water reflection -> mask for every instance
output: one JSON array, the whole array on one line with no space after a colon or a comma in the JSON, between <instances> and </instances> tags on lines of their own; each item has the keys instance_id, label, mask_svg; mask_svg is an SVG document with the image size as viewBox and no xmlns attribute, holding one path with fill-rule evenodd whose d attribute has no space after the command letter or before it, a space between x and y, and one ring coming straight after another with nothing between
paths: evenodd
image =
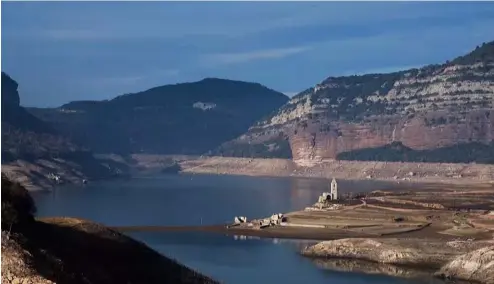
<instances>
[{"instance_id":1,"label":"water reflection","mask_svg":"<svg viewBox=\"0 0 494 284\"><path fill-rule=\"evenodd\" d=\"M282 245L289 248L293 251L297 253L301 251L309 246L314 245L322 240L311 240L305 239L303 240L299 239L277 238L262 238L254 236L234 235L233 238L236 241L240 241L257 240L261 240L265 242L269 242L274 245Z\"/></svg>"},{"instance_id":2,"label":"water reflection","mask_svg":"<svg viewBox=\"0 0 494 284\"><path fill-rule=\"evenodd\" d=\"M418 269L387 264L376 263L362 260L346 259L312 259L312 262L319 268L333 271L344 272L361 273L377 275L385 275L402 278L419 280L423 283L444 283L443 280L433 278L432 276L434 271L430 270Z\"/></svg>"},{"instance_id":3,"label":"water reflection","mask_svg":"<svg viewBox=\"0 0 494 284\"><path fill-rule=\"evenodd\" d=\"M231 222L234 216L246 216L250 219L268 216L274 213L282 213L302 209L314 203L322 192L328 191L329 179L249 177L236 176L178 175L152 177L129 179L131 180L92 183L85 186L66 186L55 189L52 193L40 192L33 193L40 216L69 216L85 218L113 226L148 225L207 225ZM342 181L338 180L339 192L372 190L395 186L397 184L388 184L371 181Z\"/></svg>"},{"instance_id":4,"label":"water reflection","mask_svg":"<svg viewBox=\"0 0 494 284\"><path fill-rule=\"evenodd\" d=\"M229 236L204 232L162 232L142 233L131 233L134 238L142 240L160 252L217 279L226 283L282 283L287 284L314 283L383 284L427 283L410 278L411 281L401 278L394 278L377 274L371 275L351 272L362 272L357 270L328 269L315 265L311 259L303 257L299 254L301 247L315 243L309 240L269 239L238 235L234 236Z\"/></svg>"},{"instance_id":5,"label":"water reflection","mask_svg":"<svg viewBox=\"0 0 494 284\"><path fill-rule=\"evenodd\" d=\"M290 199L291 207L300 210L316 202L318 197L323 192L328 191L328 187L329 183L326 179L291 179Z\"/></svg>"}]
</instances>

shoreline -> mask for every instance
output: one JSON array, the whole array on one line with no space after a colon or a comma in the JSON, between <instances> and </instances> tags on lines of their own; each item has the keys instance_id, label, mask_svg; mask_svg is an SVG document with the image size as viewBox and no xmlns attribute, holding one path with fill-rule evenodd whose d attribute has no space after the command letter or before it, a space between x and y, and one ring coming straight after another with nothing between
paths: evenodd
<instances>
[{"instance_id":1,"label":"shoreline","mask_svg":"<svg viewBox=\"0 0 494 284\"><path fill-rule=\"evenodd\" d=\"M226 228L227 224L222 225L185 226L109 226L109 228L122 233L141 232L203 232L217 234L221 234L227 236L239 236L278 239L305 240L318 241L331 240L343 238L352 236L341 232L333 231L329 236L327 231L322 231L318 229L312 229L308 228L300 229L295 228L291 230L290 229L278 230L274 229L268 230L258 230L235 228Z\"/></svg>"},{"instance_id":2,"label":"shoreline","mask_svg":"<svg viewBox=\"0 0 494 284\"><path fill-rule=\"evenodd\" d=\"M463 164L429 163L389 162L346 161L340 160L310 161L296 161L285 159L243 158L225 157L185 157L181 156L176 158L184 173L230 175L308 178L320 178L325 179L334 178L344 180L371 180L402 183L410 182L415 183L464 184L494 183L494 165L486 164ZM142 168L153 168L161 157L153 155L134 155L133 157Z\"/></svg>"},{"instance_id":3,"label":"shoreline","mask_svg":"<svg viewBox=\"0 0 494 284\"><path fill-rule=\"evenodd\" d=\"M345 197L343 193L340 200L317 205L319 201L311 207L298 211L282 213L287 219L284 226L274 225L264 228L257 228L244 221L234 227L229 227L225 224L194 226L113 226L109 228L122 233L141 232L178 232L182 231L215 233L242 239L253 237L276 239L306 240L316 244L301 249L301 255L314 259L331 259L336 261L324 265L337 270L338 259L364 260L387 265L402 265L418 268L428 266L436 268L436 277L466 278L471 276L461 276L468 267L468 261L484 265L484 253L476 253L480 249L489 250L489 244L494 249L494 184L485 182L467 183L468 179L463 179L463 183L421 183L417 180L406 181L406 187L399 189L377 190L365 193L365 197ZM196 167L185 168L183 174L212 174L202 169L205 164L207 170L216 167L217 163L203 163L211 159L202 159L198 165L197 158L180 162L185 165L195 163ZM232 168L232 172L253 174L244 167L241 172ZM467 258L460 265L453 262L456 258ZM254 224L261 220L248 220ZM300 178L325 178L303 176ZM462 280L480 280L476 275L473 279ZM384 274L393 272L383 269ZM150 173L157 168L150 168ZM357 268L345 267L351 270ZM385 254L378 253L384 250Z\"/></svg>"},{"instance_id":4,"label":"shoreline","mask_svg":"<svg viewBox=\"0 0 494 284\"><path fill-rule=\"evenodd\" d=\"M494 183L494 165L484 164L454 164L432 163L386 162L349 161L337 160L315 161L295 161L287 159L246 158L226 157L204 157L180 155L153 155L137 154L131 155L132 163L126 161L120 156L108 154L97 154L97 158L122 164L129 168L128 176L132 177L147 173L161 173L164 167L164 161L172 159L176 161L180 167L179 173L193 174L230 175L260 177L283 177L317 179L326 179L335 178L341 180L364 181L379 181L400 184L457 184L457 185ZM21 161L11 164L2 164L2 172L8 175L14 180L19 182L30 191L49 190L59 185L45 178L41 179L40 174L47 174L38 166ZM82 182L83 176L71 173L68 169L68 165L64 165L59 172L63 180L70 184L77 184ZM100 177L96 180L108 180L126 178L128 175L118 176Z\"/></svg>"},{"instance_id":5,"label":"shoreline","mask_svg":"<svg viewBox=\"0 0 494 284\"><path fill-rule=\"evenodd\" d=\"M242 239L250 237L259 238L307 240L314 244L299 249L301 254L316 263L325 260L321 265L331 270L345 270L350 272L381 273L399 277L409 275L405 270L391 268L397 266L419 270L424 267L434 268L434 276L440 278L451 278L482 283L493 283L494 277L488 268L490 263L494 263L494 184L476 184L467 185L433 184L417 187L410 183L410 188L400 189L377 190L369 192L362 197L342 196L338 201L319 201L303 210L283 213L281 218L277 215L262 219L241 221L237 220L236 224L200 226L121 226L112 228L120 232L145 231L198 231L215 233ZM363 265L355 265L355 261L369 261L375 264L369 272ZM479 267L479 273L471 273L471 267ZM389 265L389 269L380 268L380 265ZM340 259L352 260L347 263Z\"/></svg>"},{"instance_id":6,"label":"shoreline","mask_svg":"<svg viewBox=\"0 0 494 284\"><path fill-rule=\"evenodd\" d=\"M48 191L58 186L84 184L85 181L100 181L126 178L130 177L130 171L127 170L129 166L116 160L106 159L105 158L97 159L92 156L89 164L77 161L54 158L41 158L34 160L29 160L18 159L1 165L2 175L5 175L8 179L19 183L30 192L37 191Z\"/></svg>"},{"instance_id":7,"label":"shoreline","mask_svg":"<svg viewBox=\"0 0 494 284\"><path fill-rule=\"evenodd\" d=\"M239 236L278 239L306 240L317 241L323 241L350 238L377 238L393 238L401 236L412 237L416 235L422 235L427 232L428 223L422 228L415 231L407 231L380 235L346 231L341 229L328 229L297 227L285 227L281 228L273 227L261 230L249 228L235 227L227 227L231 224L214 224L212 225L169 226L155 226L151 225L131 226L107 226L108 228L122 233L143 232L203 232L217 234L221 234L227 236ZM449 236L445 235L444 239L452 240L456 238L455 236Z\"/></svg>"}]
</instances>

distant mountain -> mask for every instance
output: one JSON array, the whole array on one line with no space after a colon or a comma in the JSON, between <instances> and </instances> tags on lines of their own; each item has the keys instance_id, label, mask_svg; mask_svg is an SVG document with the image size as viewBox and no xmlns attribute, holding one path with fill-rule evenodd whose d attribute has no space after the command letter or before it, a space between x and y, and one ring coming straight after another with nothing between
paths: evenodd
<instances>
[{"instance_id":1,"label":"distant mountain","mask_svg":"<svg viewBox=\"0 0 494 284\"><path fill-rule=\"evenodd\" d=\"M170 154L202 154L243 133L256 121L268 115L289 100L284 94L267 88L259 84L212 78L208 78L197 82L160 86L141 92L119 96L111 100L101 101L78 101L69 103L58 108L50 109L32 108L28 110L37 117L49 122L66 135L82 145L88 146L96 152L124 154L135 153Z\"/></svg>"},{"instance_id":2,"label":"distant mountain","mask_svg":"<svg viewBox=\"0 0 494 284\"><path fill-rule=\"evenodd\" d=\"M494 153L489 147L494 147L494 41L483 44L467 54L445 63L385 74L368 74L360 76L329 77L319 84L296 95L271 115L259 121L244 134L214 150L215 154L225 155L259 157L287 157L296 160L344 159L357 160L409 160L469 162L492 162L494 157L486 157ZM393 142L399 142L405 147L397 150ZM446 156L448 151L453 151L455 156Z\"/></svg>"},{"instance_id":3,"label":"distant mountain","mask_svg":"<svg viewBox=\"0 0 494 284\"><path fill-rule=\"evenodd\" d=\"M10 174L16 179L22 180L24 185L29 187L34 186L44 187L49 181L48 175L51 173L59 175L66 181L70 180L74 181L89 178L96 178L113 176L126 170L123 165L118 165L114 162L96 159L87 147L83 147L61 133L48 123L39 119L20 106L20 99L18 91L18 83L3 71L1 76L2 118L2 171Z\"/></svg>"}]
</instances>

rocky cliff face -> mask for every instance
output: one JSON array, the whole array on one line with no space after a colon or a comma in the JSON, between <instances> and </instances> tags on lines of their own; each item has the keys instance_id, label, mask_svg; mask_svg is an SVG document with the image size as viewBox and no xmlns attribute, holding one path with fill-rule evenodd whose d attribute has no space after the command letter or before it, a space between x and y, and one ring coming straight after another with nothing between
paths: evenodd
<instances>
[{"instance_id":1,"label":"rocky cliff face","mask_svg":"<svg viewBox=\"0 0 494 284\"><path fill-rule=\"evenodd\" d=\"M123 95L108 101L89 101L73 102L55 109L29 109L32 113L56 126L60 131L79 143L87 146L99 153L119 153L123 154L134 153L167 154L202 154L226 141L230 140L245 132L256 121L283 105L288 99L285 95L267 88L259 84L228 80L209 78L197 82L163 86L132 94Z\"/></svg>"},{"instance_id":2,"label":"rocky cliff face","mask_svg":"<svg viewBox=\"0 0 494 284\"><path fill-rule=\"evenodd\" d=\"M1 96L2 109L10 107L18 107L20 104L20 98L17 90L18 86L17 82L12 79L9 75L3 72L2 71L1 77L2 75L1 81L2 79L2 98Z\"/></svg>"},{"instance_id":3,"label":"rocky cliff face","mask_svg":"<svg viewBox=\"0 0 494 284\"><path fill-rule=\"evenodd\" d=\"M82 150L82 148L74 144L68 139L60 134L48 124L40 120L25 110L20 104L20 97L18 91L18 84L7 73L2 72L2 84L1 88L2 100L2 161L7 161L18 158L26 157L33 158L48 155Z\"/></svg>"},{"instance_id":4,"label":"rocky cliff face","mask_svg":"<svg viewBox=\"0 0 494 284\"><path fill-rule=\"evenodd\" d=\"M12 178L20 182L28 188L44 188L52 185L52 181L48 178L48 174L55 173L60 176L65 182L76 181L80 182L84 179L101 178L120 175L126 171L126 166L115 162L96 159L88 148L82 146L58 131L50 124L35 117L19 104L20 100L17 82L2 71L2 83L1 87L2 101L2 173L7 173Z\"/></svg>"},{"instance_id":5,"label":"rocky cliff face","mask_svg":"<svg viewBox=\"0 0 494 284\"><path fill-rule=\"evenodd\" d=\"M361 76L331 77L294 97L271 116L259 122L245 134L223 146L220 152L232 153L238 156L236 149L245 148L245 145L271 145L263 148L265 152L283 147L282 141L288 141L291 154L294 160L307 160L336 159L340 153L361 149L379 147L398 142L414 150L427 150L475 142L489 145L494 139L494 41L478 47L470 53L441 65L434 65L387 74L370 74ZM265 155L264 153L247 153L252 156Z\"/></svg>"}]
</instances>

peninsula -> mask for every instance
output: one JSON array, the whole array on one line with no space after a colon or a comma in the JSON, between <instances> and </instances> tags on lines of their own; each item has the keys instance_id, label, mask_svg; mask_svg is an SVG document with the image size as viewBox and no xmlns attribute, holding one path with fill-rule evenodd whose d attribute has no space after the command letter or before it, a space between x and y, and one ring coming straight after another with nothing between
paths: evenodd
<instances>
[{"instance_id":1,"label":"peninsula","mask_svg":"<svg viewBox=\"0 0 494 284\"><path fill-rule=\"evenodd\" d=\"M300 211L285 213L279 213L267 218L249 221L245 218L236 218L234 224L227 226L227 231L233 234L327 240L302 249L303 256L318 259L331 259L326 266L334 269L350 271L368 272L376 269L375 265L366 265L346 267L337 260L351 259L401 267L427 268L437 270L434 275L444 278L452 278L483 283L494 283L494 270L488 268L494 264L494 185L488 184L471 186L453 185L430 185L397 191L374 191L366 193L350 193L338 194L337 183L333 178L330 192L323 193L315 204ZM385 274L404 277L397 269L380 271Z\"/></svg>"},{"instance_id":2,"label":"peninsula","mask_svg":"<svg viewBox=\"0 0 494 284\"><path fill-rule=\"evenodd\" d=\"M157 227L149 226L112 228L119 231L207 231L236 236L242 236L313 240L315 244L301 249L301 254L312 259L317 266L335 270L369 273L379 273L402 277L414 277L425 274L445 278L452 278L485 283L493 283L494 275L489 267L494 263L494 184L412 184L399 190L378 190L370 192L349 192L342 188L338 188L337 180L333 180L328 186L328 192L322 194L314 204L298 211L277 213L260 219L251 219L247 216L232 216L232 223L209 226Z\"/></svg>"}]
</instances>

